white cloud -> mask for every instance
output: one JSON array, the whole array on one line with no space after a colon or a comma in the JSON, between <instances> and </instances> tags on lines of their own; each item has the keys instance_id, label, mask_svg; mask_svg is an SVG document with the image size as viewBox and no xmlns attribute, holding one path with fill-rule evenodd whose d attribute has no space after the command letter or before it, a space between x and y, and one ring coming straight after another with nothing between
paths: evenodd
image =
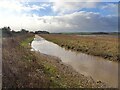
<instances>
[{"instance_id":1,"label":"white cloud","mask_svg":"<svg viewBox=\"0 0 120 90\"><path fill-rule=\"evenodd\" d=\"M115 16L110 15L108 16L102 16L101 14L97 13L81 11L82 12L73 12L74 11L78 10L85 7L90 8L97 6L95 5L97 4L93 3L90 4L89 0L87 1L89 2L79 3L69 3L63 2L59 3L59 2L53 4L53 7L52 7L54 11L60 13L64 15L58 16L38 16L34 14L31 14L33 15L27 13L27 14L22 12L23 10L30 11L28 10L33 10L44 9L44 8L49 6L49 4L42 4L38 6L34 5L30 6L29 5L25 6L25 5L21 3L16 1L17 2L10 2L12 1L4 2L0 3L0 27L6 26L6 25L11 27L11 28L15 30L19 30L22 28L24 28L32 31L39 30L47 30L51 32L69 32L80 31L78 32L85 31L110 31L117 30L117 17ZM6 8L6 10L4 9L2 8ZM103 7L106 8L108 7ZM71 13L68 12L71 12L73 13ZM66 14L64 14L65 12Z\"/></svg>"},{"instance_id":2,"label":"white cloud","mask_svg":"<svg viewBox=\"0 0 120 90\"><path fill-rule=\"evenodd\" d=\"M51 5L49 4L43 4L40 6L45 7L49 7Z\"/></svg>"},{"instance_id":3,"label":"white cloud","mask_svg":"<svg viewBox=\"0 0 120 90\"><path fill-rule=\"evenodd\" d=\"M100 2L102 0L60 0L63 2ZM49 2L59 2L59 0L49 0Z\"/></svg>"},{"instance_id":4,"label":"white cloud","mask_svg":"<svg viewBox=\"0 0 120 90\"><path fill-rule=\"evenodd\" d=\"M118 4L116 3L117 4L112 3L108 3L110 4L107 4L101 7L101 9L106 10L108 11L106 12L109 12L114 15L118 15Z\"/></svg>"},{"instance_id":5,"label":"white cloud","mask_svg":"<svg viewBox=\"0 0 120 90\"><path fill-rule=\"evenodd\" d=\"M116 4L110 3L112 4L109 4L102 6L102 9L117 9L118 5Z\"/></svg>"},{"instance_id":6,"label":"white cloud","mask_svg":"<svg viewBox=\"0 0 120 90\"><path fill-rule=\"evenodd\" d=\"M3 9L10 9L18 11L22 9L23 7L23 5L16 1L15 2L5 1L1 1L0 4L0 8Z\"/></svg>"},{"instance_id":7,"label":"white cloud","mask_svg":"<svg viewBox=\"0 0 120 90\"><path fill-rule=\"evenodd\" d=\"M58 12L61 16L61 14L70 13L74 12L75 11L79 10L83 8L91 8L96 7L96 2L97 4L96 0L89 0L83 1L85 0L81 0L77 1L79 0L74 0L74 3L73 0L69 1L70 2L63 0L54 0L53 5L52 7L53 11ZM100 0L98 0L98 1L99 1ZM80 1L82 2L79 2Z\"/></svg>"},{"instance_id":8,"label":"white cloud","mask_svg":"<svg viewBox=\"0 0 120 90\"><path fill-rule=\"evenodd\" d=\"M115 31L113 30L117 31L117 17L113 16L102 16L98 13L88 12L81 11L83 12L78 12L71 14L61 16L49 17L51 16L43 17L38 18L41 20L46 20L46 23L44 24L48 25L44 28L51 31L65 32L63 31L67 32L66 31L70 32L79 31L77 32L86 31Z\"/></svg>"},{"instance_id":9,"label":"white cloud","mask_svg":"<svg viewBox=\"0 0 120 90\"><path fill-rule=\"evenodd\" d=\"M8 1L4 0L6 1L1 1L0 3L0 7L1 9L10 10L18 12L24 11L22 10L27 11L35 10L46 9L44 8L50 6L48 4L38 5L24 5L28 3L27 2L23 2L15 0L16 1L12 0L14 1L10 1L6 0Z\"/></svg>"},{"instance_id":10,"label":"white cloud","mask_svg":"<svg viewBox=\"0 0 120 90\"><path fill-rule=\"evenodd\" d=\"M82 11L80 12L76 12L72 14L70 14L59 16L40 16L42 17L35 15L31 16L25 15L20 16L22 17L16 17L18 16L14 17L14 16L10 18L5 19L1 19L2 23L0 25L3 26L7 25L11 27L12 29L17 30L21 30L19 29L24 28L32 31L39 30L47 30L51 32L73 32L77 31L75 32L90 31L117 31L117 17L113 16L103 16L98 13L88 12Z\"/></svg>"}]
</instances>

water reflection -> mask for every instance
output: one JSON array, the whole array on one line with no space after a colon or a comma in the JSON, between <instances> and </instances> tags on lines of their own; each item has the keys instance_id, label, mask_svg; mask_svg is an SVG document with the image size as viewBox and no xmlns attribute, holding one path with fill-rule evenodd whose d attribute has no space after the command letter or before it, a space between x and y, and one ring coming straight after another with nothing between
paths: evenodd
<instances>
[{"instance_id":1,"label":"water reflection","mask_svg":"<svg viewBox=\"0 0 120 90\"><path fill-rule=\"evenodd\" d=\"M34 50L39 51L42 53L50 55L59 57L62 61L63 62L72 66L75 70L84 75L88 76L92 76L94 78L92 79L103 81L110 85L114 87L117 87L118 85L118 63L109 61L102 58L97 57L81 53L70 51L72 50L66 50L63 48L59 46L58 45L48 41L38 36L36 36L36 38L34 40L31 45Z\"/></svg>"}]
</instances>

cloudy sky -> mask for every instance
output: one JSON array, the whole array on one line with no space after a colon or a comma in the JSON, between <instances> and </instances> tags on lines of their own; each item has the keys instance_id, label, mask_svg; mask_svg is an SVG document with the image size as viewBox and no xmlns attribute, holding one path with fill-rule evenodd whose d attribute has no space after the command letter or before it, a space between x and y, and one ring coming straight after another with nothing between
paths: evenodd
<instances>
[{"instance_id":1,"label":"cloudy sky","mask_svg":"<svg viewBox=\"0 0 120 90\"><path fill-rule=\"evenodd\" d=\"M19 30L22 28L32 31L41 30L46 30L52 32L84 32L103 31L117 31L118 29L118 5L118 0L109 0L109 2L106 0L87 0L83 2L83 0L71 0L71 2L63 0L19 0L0 0L0 28L4 27L5 26L9 26L14 30Z\"/></svg>"}]
</instances>

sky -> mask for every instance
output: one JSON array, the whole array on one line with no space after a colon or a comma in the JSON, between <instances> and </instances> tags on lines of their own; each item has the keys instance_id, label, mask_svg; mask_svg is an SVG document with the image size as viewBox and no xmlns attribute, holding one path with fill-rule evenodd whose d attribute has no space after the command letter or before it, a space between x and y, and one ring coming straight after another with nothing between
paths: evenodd
<instances>
[{"instance_id":1,"label":"sky","mask_svg":"<svg viewBox=\"0 0 120 90\"><path fill-rule=\"evenodd\" d=\"M23 28L27 30L32 31L45 30L51 32L113 32L118 31L118 0L85 0L87 1L81 0L57 0L13 0L0 0L0 28L4 27L5 26L10 26L12 30L18 31L22 29Z\"/></svg>"}]
</instances>

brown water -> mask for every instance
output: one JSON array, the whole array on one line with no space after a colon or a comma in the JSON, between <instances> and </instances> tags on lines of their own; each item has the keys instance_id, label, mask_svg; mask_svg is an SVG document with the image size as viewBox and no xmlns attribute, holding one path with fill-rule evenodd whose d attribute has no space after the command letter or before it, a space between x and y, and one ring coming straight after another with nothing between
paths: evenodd
<instances>
[{"instance_id":1,"label":"brown water","mask_svg":"<svg viewBox=\"0 0 120 90\"><path fill-rule=\"evenodd\" d=\"M99 80L104 82L113 87L118 87L118 63L116 62L114 62L107 60L104 59L99 57L89 55L82 53L75 52L70 50L67 50L59 46L58 45L48 41L44 39L39 36L36 36L31 45L33 49L33 50L38 51L42 53L54 56L59 57L62 61L63 62L70 65L78 72L86 76L90 76L95 80Z\"/></svg>"}]
</instances>

